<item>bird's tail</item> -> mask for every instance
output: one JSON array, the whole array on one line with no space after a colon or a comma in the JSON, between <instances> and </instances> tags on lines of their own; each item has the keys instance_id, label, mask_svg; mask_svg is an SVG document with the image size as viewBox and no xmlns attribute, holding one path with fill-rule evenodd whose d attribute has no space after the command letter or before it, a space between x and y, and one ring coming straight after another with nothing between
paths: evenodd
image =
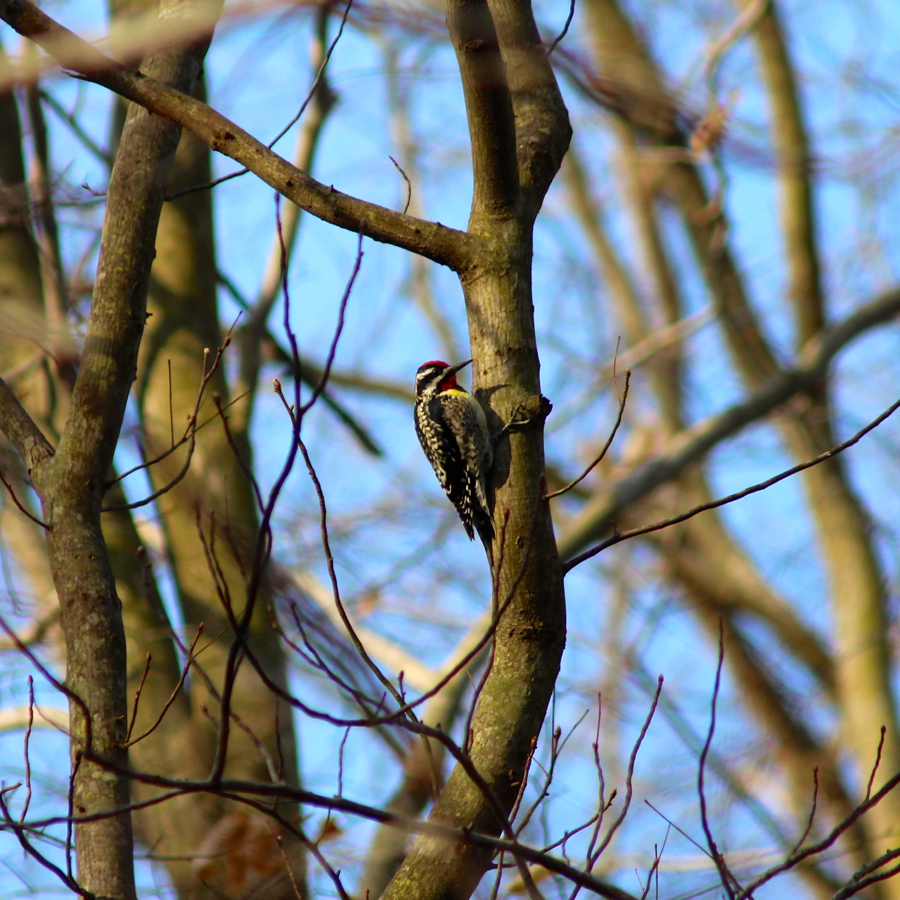
<instances>
[{"instance_id":1,"label":"bird's tail","mask_svg":"<svg viewBox=\"0 0 900 900\"><path fill-rule=\"evenodd\" d=\"M495 531L492 519L487 515L483 513L475 516L474 522L475 528L484 547L491 568L493 568L493 557L492 546L495 535Z\"/></svg>"}]
</instances>

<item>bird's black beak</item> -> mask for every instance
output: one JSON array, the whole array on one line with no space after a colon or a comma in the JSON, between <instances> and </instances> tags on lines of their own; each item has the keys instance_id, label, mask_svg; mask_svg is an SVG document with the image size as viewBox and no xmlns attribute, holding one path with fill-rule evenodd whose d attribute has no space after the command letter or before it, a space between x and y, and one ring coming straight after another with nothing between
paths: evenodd
<instances>
[{"instance_id":1,"label":"bird's black beak","mask_svg":"<svg viewBox=\"0 0 900 900\"><path fill-rule=\"evenodd\" d=\"M454 375L459 371L470 364L474 360L470 359L465 361L449 367L445 370L444 374L444 378Z\"/></svg>"}]
</instances>

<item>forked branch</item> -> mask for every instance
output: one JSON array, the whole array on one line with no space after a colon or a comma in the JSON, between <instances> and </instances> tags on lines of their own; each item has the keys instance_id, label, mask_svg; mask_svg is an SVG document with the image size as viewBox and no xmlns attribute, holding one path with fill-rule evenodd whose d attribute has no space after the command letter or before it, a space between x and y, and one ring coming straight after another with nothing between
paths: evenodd
<instances>
[{"instance_id":1,"label":"forked branch","mask_svg":"<svg viewBox=\"0 0 900 900\"><path fill-rule=\"evenodd\" d=\"M133 72L102 53L37 8L30 0L0 0L0 17L22 35L36 42L64 67L84 79L100 85L189 130L212 149L240 162L273 188L303 209L328 223L419 254L458 271L466 269L480 252L481 242L470 235L442 225L421 220L342 193L317 181L288 162L224 116L205 104L140 72Z\"/></svg>"}]
</instances>

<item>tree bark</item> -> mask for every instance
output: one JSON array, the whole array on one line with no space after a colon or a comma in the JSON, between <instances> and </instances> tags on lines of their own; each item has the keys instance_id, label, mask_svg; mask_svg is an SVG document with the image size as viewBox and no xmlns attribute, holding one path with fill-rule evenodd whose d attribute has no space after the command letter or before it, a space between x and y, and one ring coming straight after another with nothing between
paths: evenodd
<instances>
[{"instance_id":1,"label":"tree bark","mask_svg":"<svg viewBox=\"0 0 900 900\"><path fill-rule=\"evenodd\" d=\"M494 428L506 421L519 404L539 407L540 388L531 291L532 227L544 195L569 143L568 119L527 3L449 0L446 19L460 68L471 134L475 185L468 232L481 240L484 249L462 271L477 396L490 412ZM472 720L469 753L473 764L506 815L518 794L528 754L540 731L559 668L566 635L563 582L545 492L542 415L537 415L525 430L498 444L492 476L497 534L493 547L495 598L501 605L509 601L496 632L493 660ZM420 836L383 895L386 900L412 896L431 899L468 897L477 886L491 858L483 849ZM484 790L457 764L429 820L497 835L504 828Z\"/></svg>"}]
</instances>

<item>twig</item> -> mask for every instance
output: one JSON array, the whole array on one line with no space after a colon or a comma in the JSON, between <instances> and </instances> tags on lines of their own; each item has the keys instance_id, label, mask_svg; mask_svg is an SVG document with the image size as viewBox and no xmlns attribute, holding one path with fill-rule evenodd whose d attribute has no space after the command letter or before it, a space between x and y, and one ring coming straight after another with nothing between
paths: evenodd
<instances>
[{"instance_id":1,"label":"twig","mask_svg":"<svg viewBox=\"0 0 900 900\"><path fill-rule=\"evenodd\" d=\"M274 146L290 129L301 117L314 97L324 76L325 70L335 47L342 35L345 24L352 6L353 0L348 0L336 36L330 44L322 62L318 69L312 85L295 115L266 146L271 150ZM250 168L242 168L201 185L196 185L167 196L166 200L171 201L191 193L210 189L233 179L241 177L249 172Z\"/></svg>"},{"instance_id":2,"label":"twig","mask_svg":"<svg viewBox=\"0 0 900 900\"><path fill-rule=\"evenodd\" d=\"M699 311L661 328L642 339L618 356L618 364L632 369L649 361L659 352L681 342L686 338L715 319L717 311L711 306L707 306ZM612 371L613 363L606 367L606 371Z\"/></svg>"},{"instance_id":3,"label":"twig","mask_svg":"<svg viewBox=\"0 0 900 900\"><path fill-rule=\"evenodd\" d=\"M687 520L705 511L718 508L758 492L765 490L781 481L834 457L858 443L862 438L881 424L900 408L899 399L875 419L850 438L810 460L795 466L767 480L751 486L740 491L695 507L686 512L653 524L632 529L623 533L615 532L611 537L568 561L563 567L564 574L611 546L634 537L660 530Z\"/></svg>"},{"instance_id":4,"label":"twig","mask_svg":"<svg viewBox=\"0 0 900 900\"><path fill-rule=\"evenodd\" d=\"M412 197L412 187L410 179L404 170L393 156L389 156L389 158L403 178L406 184L407 190L407 196L403 211L405 215L408 211Z\"/></svg>"},{"instance_id":5,"label":"twig","mask_svg":"<svg viewBox=\"0 0 900 900\"><path fill-rule=\"evenodd\" d=\"M764 805L742 785L739 779L728 767L724 760L711 753L707 758L707 765L768 832L785 848L791 846L788 836ZM679 708L671 696L661 697L660 709L671 727L692 753L698 757L704 742L688 722L686 716ZM644 691L650 691L655 683L641 663L632 652L624 654L629 668L635 674ZM706 853L705 848L699 847L702 852ZM662 814L654 808L658 815Z\"/></svg>"},{"instance_id":6,"label":"twig","mask_svg":"<svg viewBox=\"0 0 900 900\"><path fill-rule=\"evenodd\" d=\"M657 850L654 844L654 857L653 862L648 873L648 878L647 885L641 896L641 900L646 900L652 885L654 873L656 875L657 883L657 893L658 891L658 877L659 865L667 843L670 829L667 829L662 847Z\"/></svg>"},{"instance_id":7,"label":"twig","mask_svg":"<svg viewBox=\"0 0 900 900\"><path fill-rule=\"evenodd\" d=\"M78 706L85 718L85 730L84 745L86 750L91 750L93 741L93 720L89 708L79 695L57 679L37 657L32 650L23 644L17 635L4 619L0 616L0 628L5 632L17 651L23 654L30 662L54 688L65 696L72 703Z\"/></svg>"},{"instance_id":8,"label":"twig","mask_svg":"<svg viewBox=\"0 0 900 900\"><path fill-rule=\"evenodd\" d=\"M25 774L26 794L19 820L20 824L23 824L29 807L32 795L31 772L29 745L33 726L34 716L34 695L33 678L29 673L28 678L29 704L28 705L28 719L24 737L24 754Z\"/></svg>"},{"instance_id":9,"label":"twig","mask_svg":"<svg viewBox=\"0 0 900 900\"><path fill-rule=\"evenodd\" d=\"M383 686L388 690L400 708L406 710L406 714L415 717L412 711L412 705L407 703L392 682L384 674L376 663L372 660L358 636L347 614L342 601L333 556L331 552L327 521L327 508L323 490L305 444L297 433L296 441L307 468L308 473L318 499L320 518L320 533L335 604L348 635L355 648L364 662ZM284 400L279 384L278 395ZM291 417L294 418L293 410L289 410Z\"/></svg>"},{"instance_id":10,"label":"twig","mask_svg":"<svg viewBox=\"0 0 900 900\"><path fill-rule=\"evenodd\" d=\"M332 342L327 368L310 401L304 406L300 407L299 378L294 379L294 404L287 404L276 378L276 389L289 414L292 425L292 438L286 459L268 497L257 534L253 568L247 581L246 602L239 620L235 617L229 602L224 603L235 637L229 649L220 704L219 735L210 776L210 781L217 782L221 779L226 763L231 717L230 705L237 669L243 659L254 656L246 638L257 600L260 586L271 555L272 545L271 520L277 500L293 467L298 450L303 452L309 470L311 464L300 435L303 416L311 407L326 384L342 327L345 308L363 254L359 248L355 268L342 300L337 332ZM282 289L284 297L284 327L291 349L295 370L299 371L299 351L297 341L290 324L290 296L287 279L288 266L280 215L276 215L282 263ZM276 688L264 672L257 659L253 659L253 665L270 688L290 702L295 699L285 691ZM326 545L326 551L333 576L333 561ZM320 505L325 502L319 486Z\"/></svg>"},{"instance_id":11,"label":"twig","mask_svg":"<svg viewBox=\"0 0 900 900\"><path fill-rule=\"evenodd\" d=\"M282 347L265 322L255 328L257 322L263 318L263 306L269 302L271 292L278 290L278 284L270 288L267 274L258 298L252 306L229 277L220 268L217 272L217 280L228 292L243 311L251 313L239 335L243 342L254 329L257 349L262 343L270 344L275 362L292 366L291 355ZM364 449L373 456L383 456L383 451L363 425L329 392L324 391L321 398L342 424L346 426ZM239 383L247 385L247 390L241 394L238 399L245 398L254 388L257 370L255 365L251 367L246 349L243 349L239 365ZM320 370L306 362L300 364L300 378L303 383L313 387L321 376ZM331 372L330 382L343 382L347 380L346 376ZM290 241L290 227L285 227L288 234L284 241L286 247ZM406 392L397 387L398 392L407 400ZM279 284L281 277L279 269Z\"/></svg>"},{"instance_id":12,"label":"twig","mask_svg":"<svg viewBox=\"0 0 900 900\"><path fill-rule=\"evenodd\" d=\"M69 818L78 824L98 821L160 804L188 794L207 793L259 808L270 815L274 815L270 806L257 807L250 797L285 800L316 808L341 811L349 815L391 825L414 834L424 834L451 841L506 853L537 864L609 900L636 900L635 896L603 881L540 850L518 842L418 819L411 819L346 799L325 796L281 783L223 780L218 782L181 780L121 768L94 754L86 754L91 762L141 783L169 790L143 801L130 804L126 807ZM69 819L62 817L49 817L31 824L37 829L65 823Z\"/></svg>"},{"instance_id":13,"label":"twig","mask_svg":"<svg viewBox=\"0 0 900 900\"><path fill-rule=\"evenodd\" d=\"M529 773L533 762L537 747L537 738L533 737L531 742L524 767L522 776L520 780L516 797L508 817L510 823L514 822L519 810L528 782ZM558 738L558 733L559 729L554 730L553 739L554 745ZM515 831L516 839L522 830L521 827L517 827Z\"/></svg>"},{"instance_id":14,"label":"twig","mask_svg":"<svg viewBox=\"0 0 900 900\"><path fill-rule=\"evenodd\" d=\"M111 154L101 148L81 126L76 118L67 111L55 98L50 92L40 90L39 94L41 101L49 107L58 117L64 121L88 150L109 169L112 167L113 159Z\"/></svg>"},{"instance_id":15,"label":"twig","mask_svg":"<svg viewBox=\"0 0 900 900\"><path fill-rule=\"evenodd\" d=\"M66 887L80 897L89 896L73 877L62 870L54 864L35 848L25 835L26 830L32 829L13 820L6 801L6 791L0 791L0 811L9 828L15 835L25 853L32 857L42 866L55 874Z\"/></svg>"},{"instance_id":16,"label":"twig","mask_svg":"<svg viewBox=\"0 0 900 900\"><path fill-rule=\"evenodd\" d=\"M353 267L339 305L337 322L321 377L310 398L298 411L298 418L302 418L313 406L327 386L336 355L337 346L344 327L346 311L350 295L360 270L364 254L362 248L363 234L358 234L357 250Z\"/></svg>"},{"instance_id":17,"label":"twig","mask_svg":"<svg viewBox=\"0 0 900 900\"><path fill-rule=\"evenodd\" d=\"M631 371L626 369L624 390L620 402L617 418L613 428L606 442L597 457L591 462L580 476L562 488L545 495L544 499L548 500L559 496L569 491L579 483L603 460L613 441L620 426L627 400L629 390Z\"/></svg>"},{"instance_id":18,"label":"twig","mask_svg":"<svg viewBox=\"0 0 900 900\"><path fill-rule=\"evenodd\" d=\"M186 654L186 661L182 669L179 679L169 697L164 704L157 718L150 728L134 740L130 740L131 730L134 725L134 718L123 746L129 747L141 741L152 733L158 727L169 708L176 698L183 685L190 667L194 659L193 652L204 629L204 625L202 621L197 627L197 632L190 646L190 652ZM135 706L135 718L137 709L137 696ZM150 654L148 652L148 671ZM143 678L141 684L143 685Z\"/></svg>"},{"instance_id":19,"label":"twig","mask_svg":"<svg viewBox=\"0 0 900 900\"><path fill-rule=\"evenodd\" d=\"M6 488L10 496L18 509L30 520L44 529L49 531L49 526L40 519L32 514L20 501L16 495L11 485L0 470L0 481Z\"/></svg>"},{"instance_id":20,"label":"twig","mask_svg":"<svg viewBox=\"0 0 900 900\"><path fill-rule=\"evenodd\" d=\"M299 618L296 603L291 603L291 614L305 646L305 651L289 638L279 626L278 630L286 644L314 669L320 671L337 687L348 695L360 708L366 717L365 722L370 723L375 714L371 708L381 708L383 704L384 694L379 698L373 698L365 694L363 690L349 681L336 671L334 665L327 662L312 642ZM405 750L391 746L401 759L405 754ZM343 723L342 727L349 728L358 723ZM255 658L250 654L250 661L255 665Z\"/></svg>"},{"instance_id":21,"label":"twig","mask_svg":"<svg viewBox=\"0 0 900 900\"><path fill-rule=\"evenodd\" d=\"M531 805L516 828L517 836L521 834L540 805L546 797L554 776L556 763L569 739L577 728L588 714L588 710L576 721L565 737L561 739L561 729L557 726L554 730L551 740L551 750L550 765L547 771L543 786L538 796Z\"/></svg>"},{"instance_id":22,"label":"twig","mask_svg":"<svg viewBox=\"0 0 900 900\"><path fill-rule=\"evenodd\" d=\"M143 469L147 469L169 457L175 451L189 441L193 433L198 433L218 418L218 411L202 422L193 427L190 421L183 437L172 447L150 460L144 459L143 462L124 472L120 473L110 480L109 487L114 484ZM223 409L227 410L244 398L246 393L232 399L228 404L224 405ZM104 507L104 511L117 511L126 507Z\"/></svg>"},{"instance_id":23,"label":"twig","mask_svg":"<svg viewBox=\"0 0 900 900\"><path fill-rule=\"evenodd\" d=\"M266 509L258 482L243 456L231 430L226 413L226 408L222 405L221 397L216 394L212 398L222 424L226 440L236 459L239 467L250 485L255 497L258 509L262 512ZM239 554L235 552L234 557L239 562Z\"/></svg>"},{"instance_id":24,"label":"twig","mask_svg":"<svg viewBox=\"0 0 900 900\"><path fill-rule=\"evenodd\" d=\"M253 567L246 586L246 603L239 619L235 617L232 607L226 602L225 607L234 636L228 653L220 702L221 710L218 739L209 779L217 782L221 779L226 765L231 721L230 708L236 674L241 660L251 652L246 637L255 609L260 587L271 555L272 545L271 521L277 501L294 466L298 449L302 417L293 415L293 407L299 407L299 381L295 378L294 391L295 403L287 408L291 411L292 437L285 460L268 496L256 536ZM297 340L290 324L291 305L288 284L288 258L281 224L279 198L276 198L276 223L281 256L281 281L284 300L283 324L291 348L294 365L299 369L299 352ZM262 667L254 660L254 666L259 672Z\"/></svg>"},{"instance_id":25,"label":"twig","mask_svg":"<svg viewBox=\"0 0 900 900\"><path fill-rule=\"evenodd\" d=\"M344 755L345 747L351 731L350 727L347 727L339 746L338 759L338 787L337 796L343 796L343 781Z\"/></svg>"},{"instance_id":26,"label":"twig","mask_svg":"<svg viewBox=\"0 0 900 900\"><path fill-rule=\"evenodd\" d=\"M597 830L592 838L587 855L587 871L591 870L610 843L614 835L623 822L628 812L633 795L633 778L637 755L650 726L657 707L665 678L660 674L657 683L657 687L650 708L630 754L626 777L626 794L622 810L617 818L610 827L599 847L595 851L593 847L598 834ZM577 891L572 894L573 899Z\"/></svg>"},{"instance_id":27,"label":"twig","mask_svg":"<svg viewBox=\"0 0 900 900\"><path fill-rule=\"evenodd\" d=\"M878 872L877 870L886 863L900 856L900 849L895 848L887 851L879 857L857 870L845 886L834 894L831 900L845 900L872 884L892 877L900 871L900 865Z\"/></svg>"},{"instance_id":28,"label":"twig","mask_svg":"<svg viewBox=\"0 0 900 900\"><path fill-rule=\"evenodd\" d=\"M734 877L728 868L712 834L708 818L704 782L706 760L711 747L715 729L717 704L724 658L724 624L720 619L718 657L711 708L710 722L706 740L699 760L697 785L700 807L701 822L711 856L720 876L720 880L730 899L735 900L734 888L732 884Z\"/></svg>"},{"instance_id":29,"label":"twig","mask_svg":"<svg viewBox=\"0 0 900 900\"><path fill-rule=\"evenodd\" d=\"M886 726L882 724L880 731L880 737L876 755L876 759L871 772L866 791L865 797L866 801L870 798L873 785L876 774L880 765L884 745L886 736Z\"/></svg>"},{"instance_id":30,"label":"twig","mask_svg":"<svg viewBox=\"0 0 900 900\"><path fill-rule=\"evenodd\" d=\"M712 857L708 849L701 844L664 814L648 800L645 799L644 803L666 822L672 828L673 828L700 851L704 855L712 859Z\"/></svg>"},{"instance_id":31,"label":"twig","mask_svg":"<svg viewBox=\"0 0 900 900\"><path fill-rule=\"evenodd\" d=\"M304 900L304 896L299 887L283 844L283 839L282 835L277 833L271 823L268 823L272 834L278 847L293 889L295 900Z\"/></svg>"},{"instance_id":32,"label":"twig","mask_svg":"<svg viewBox=\"0 0 900 900\"><path fill-rule=\"evenodd\" d=\"M355 264L341 302L338 324L333 338L323 374L310 399L307 403L295 410L294 406L287 403L278 380L274 380L275 391L281 400L291 420L294 433L294 443L302 455L319 504L321 538L334 600L343 625L355 648L366 665L379 681L392 695L400 708L407 710L407 714L415 718L411 709L394 686L368 654L351 623L342 602L328 533L327 510L324 492L307 449L300 435L300 426L303 416L312 406L325 387L335 355L338 341L343 325L347 302L361 263L362 253L360 235ZM295 357L299 363L296 345L292 340Z\"/></svg>"},{"instance_id":33,"label":"twig","mask_svg":"<svg viewBox=\"0 0 900 900\"><path fill-rule=\"evenodd\" d=\"M328 722L339 727L358 726L373 727L396 723L410 729L409 722L404 721L410 710L414 710L437 694L480 653L495 632L502 616L514 594L514 590L509 593L492 619L483 636L427 691L414 700L410 701L394 711L384 713L378 717L369 717L361 719L345 719L315 709L299 700L270 678L266 670L259 661L249 646L244 647L247 658L266 687L294 708L315 719ZM521 579L521 574L514 583L514 589Z\"/></svg>"},{"instance_id":34,"label":"twig","mask_svg":"<svg viewBox=\"0 0 900 900\"><path fill-rule=\"evenodd\" d=\"M171 358L167 359L168 373L168 395L169 407L170 429L170 442L172 449L175 445L174 432L173 393Z\"/></svg>"},{"instance_id":35,"label":"twig","mask_svg":"<svg viewBox=\"0 0 900 900\"><path fill-rule=\"evenodd\" d=\"M818 766L814 766L813 771L814 789L810 812L806 826L803 832L791 851L791 854L795 853L803 844L811 831L813 824L817 807L817 802L819 785L818 778ZM869 786L871 789L871 781ZM867 799L869 794L867 791Z\"/></svg>"},{"instance_id":36,"label":"twig","mask_svg":"<svg viewBox=\"0 0 900 900\"><path fill-rule=\"evenodd\" d=\"M570 4L568 14L563 28L559 35L552 42L547 51L547 56L551 55L557 46L566 35L573 20L574 14L575 12L576 0L570 0Z\"/></svg>"},{"instance_id":37,"label":"twig","mask_svg":"<svg viewBox=\"0 0 900 900\"><path fill-rule=\"evenodd\" d=\"M764 872L739 893L737 900L745 900L752 897L754 891L778 875L795 867L800 863L827 850L851 827L867 812L877 804L900 784L900 772L890 779L869 799L859 804L851 813L835 826L827 836L818 842L791 854L783 861ZM895 853L899 851L889 851Z\"/></svg>"},{"instance_id":38,"label":"twig","mask_svg":"<svg viewBox=\"0 0 900 900\"><path fill-rule=\"evenodd\" d=\"M18 647L20 645L29 646L40 643L44 640L51 626L59 622L59 609L56 605L47 614L32 620L24 631L17 634L17 643L8 642L0 639L0 652Z\"/></svg>"},{"instance_id":39,"label":"twig","mask_svg":"<svg viewBox=\"0 0 900 900\"><path fill-rule=\"evenodd\" d=\"M737 17L717 39L712 42L707 52L707 57L703 65L704 75L708 81L714 81L717 69L726 53L757 25L759 21L769 8L769 0L757 0L748 5L739 13Z\"/></svg>"},{"instance_id":40,"label":"twig","mask_svg":"<svg viewBox=\"0 0 900 900\"><path fill-rule=\"evenodd\" d=\"M196 444L197 420L207 385L220 364L223 355L231 342L232 327L217 350L211 366L207 371L207 362L210 350L205 347L202 376L194 406L185 433L178 446L188 442L187 454L182 468L170 482L141 500L130 503L118 504L102 507L101 512L120 511L134 509L148 504L173 489L185 476L188 472ZM172 453L177 447L172 447L156 459L142 464L118 476L110 482L109 486L140 469L147 468Z\"/></svg>"},{"instance_id":41,"label":"twig","mask_svg":"<svg viewBox=\"0 0 900 900\"><path fill-rule=\"evenodd\" d=\"M79 772L84 753L78 752L75 757L70 773L66 799L67 805L65 849L66 868L67 876L74 880L75 867L74 862L74 829L75 825L74 798L76 777Z\"/></svg>"},{"instance_id":42,"label":"twig","mask_svg":"<svg viewBox=\"0 0 900 900\"><path fill-rule=\"evenodd\" d=\"M136 721L140 697L151 666L152 656L150 652L147 652L145 666L138 686L136 690L133 707L131 720L128 727L124 743L124 746L129 746L130 742L130 738Z\"/></svg>"},{"instance_id":43,"label":"twig","mask_svg":"<svg viewBox=\"0 0 900 900\"><path fill-rule=\"evenodd\" d=\"M237 637L235 647L240 643L244 653L268 688L296 708L300 709L310 716L337 724L348 726L357 724L369 726L395 721L403 727L425 738L431 737L439 739L442 743L446 740L446 736L417 722L413 715L408 722L402 718L410 715L411 710L437 692L467 664L469 660L480 652L481 648L493 633L506 606L512 599L522 576L520 571L503 603L499 604L499 610L487 633L470 652L461 660L425 695L410 703L403 702L399 709L382 717L381 721L368 717L363 720L342 721L331 715L311 709L273 682L255 657L252 650L242 639L242 629L239 622L235 630ZM216 764L213 769L211 780L216 783L222 774L221 761L224 757L224 747L227 740L224 729L221 725L220 738ZM281 395L281 399L292 418L295 437L294 447L302 446L299 436L299 419L293 415L293 409ZM460 752L458 748L450 747L455 756ZM277 391L281 394L280 385L276 385ZM289 340L294 336L289 332Z\"/></svg>"}]
</instances>

